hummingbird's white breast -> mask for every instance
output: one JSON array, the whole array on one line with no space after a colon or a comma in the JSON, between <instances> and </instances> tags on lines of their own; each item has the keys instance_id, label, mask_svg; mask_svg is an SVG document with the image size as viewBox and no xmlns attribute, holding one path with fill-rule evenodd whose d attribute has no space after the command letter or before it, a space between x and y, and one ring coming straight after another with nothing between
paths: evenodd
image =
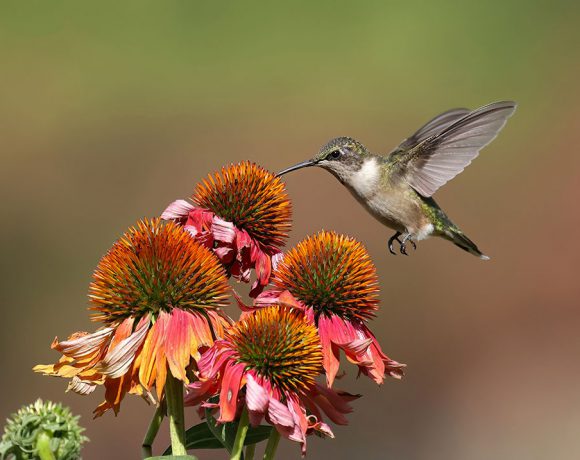
<instances>
[{"instance_id":1,"label":"hummingbird's white breast","mask_svg":"<svg viewBox=\"0 0 580 460\"><path fill-rule=\"evenodd\" d=\"M376 194L379 183L380 175L381 171L376 159L374 158L370 158L365 160L359 170L352 174L349 181L350 185L361 198L369 199Z\"/></svg>"}]
</instances>

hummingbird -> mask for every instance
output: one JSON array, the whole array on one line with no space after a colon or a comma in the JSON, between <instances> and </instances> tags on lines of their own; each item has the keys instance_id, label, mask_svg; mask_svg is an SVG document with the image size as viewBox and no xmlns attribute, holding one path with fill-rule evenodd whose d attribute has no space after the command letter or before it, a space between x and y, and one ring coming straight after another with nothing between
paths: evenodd
<instances>
[{"instance_id":1,"label":"hummingbird","mask_svg":"<svg viewBox=\"0 0 580 460\"><path fill-rule=\"evenodd\" d=\"M371 152L360 142L350 137L338 137L325 144L314 157L278 172L278 176L307 167L318 166L332 173L375 218L396 232L388 239L388 250L396 255L393 245L396 240L400 253L406 255L408 242L416 250L416 242L432 236L445 238L464 250L484 260L489 259L450 219L431 196L443 185L464 170L486 145L496 137L516 108L516 102L501 100L473 110L463 108L451 109L430 120L388 154L376 154Z\"/></svg>"}]
</instances>

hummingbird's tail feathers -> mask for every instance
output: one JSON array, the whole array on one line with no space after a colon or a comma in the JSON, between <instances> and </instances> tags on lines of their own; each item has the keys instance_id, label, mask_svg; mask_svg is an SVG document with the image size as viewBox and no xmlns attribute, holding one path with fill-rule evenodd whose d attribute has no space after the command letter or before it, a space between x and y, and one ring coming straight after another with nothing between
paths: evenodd
<instances>
[{"instance_id":1,"label":"hummingbird's tail feathers","mask_svg":"<svg viewBox=\"0 0 580 460\"><path fill-rule=\"evenodd\" d=\"M457 246L466 251L478 257L483 260L489 260L490 258L479 250L476 244L472 241L464 234L460 231L455 229L449 229L445 234L446 237Z\"/></svg>"}]
</instances>

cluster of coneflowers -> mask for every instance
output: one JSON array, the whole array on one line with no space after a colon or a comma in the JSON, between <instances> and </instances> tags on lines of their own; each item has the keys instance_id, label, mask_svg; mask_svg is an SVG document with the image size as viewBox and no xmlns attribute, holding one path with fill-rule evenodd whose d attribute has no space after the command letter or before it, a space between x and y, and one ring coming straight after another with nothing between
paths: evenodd
<instances>
[{"instance_id":1,"label":"cluster of coneflowers","mask_svg":"<svg viewBox=\"0 0 580 460\"><path fill-rule=\"evenodd\" d=\"M144 456L151 456L151 444L165 415L169 418L172 455L185 455L190 448L223 446L233 459L253 459L256 444L268 438L264 459L274 458L280 436L299 443L304 455L309 434L334 437L327 420L343 426L357 396L334 388L342 354L364 374L380 385L386 376L399 378L405 366L387 357L367 324L379 310L377 272L364 246L351 238L325 230L308 237L286 252L282 252L291 226L291 204L283 184L277 176L248 161L223 168L198 184L190 199L172 202L159 218L142 220L127 230L103 257L95 270L89 292L92 319L102 325L94 332L76 332L64 341L55 340L51 347L63 355L56 364L35 366L37 372L70 379L69 389L86 396L104 385L104 400L94 411L96 417L111 409L117 414L126 393L138 395L158 407L144 442ZM184 406L197 408L203 423L186 431L184 425ZM250 284L249 301L244 302L228 283L230 277ZM235 307L227 306L233 298L241 311L235 314Z\"/></svg>"}]
</instances>

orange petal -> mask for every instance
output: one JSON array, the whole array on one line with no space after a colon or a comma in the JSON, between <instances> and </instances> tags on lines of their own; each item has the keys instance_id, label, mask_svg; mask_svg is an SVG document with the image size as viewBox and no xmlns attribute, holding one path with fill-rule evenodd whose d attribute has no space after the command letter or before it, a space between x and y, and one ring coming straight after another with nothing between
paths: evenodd
<instances>
[{"instance_id":1,"label":"orange petal","mask_svg":"<svg viewBox=\"0 0 580 460\"><path fill-rule=\"evenodd\" d=\"M110 347L105 357L98 366L99 371L108 377L113 379L125 374L133 362L135 358L136 353L143 343L149 327L149 315L142 318L134 332L131 333L133 319L128 319L123 322L116 332Z\"/></svg>"}]
</instances>

